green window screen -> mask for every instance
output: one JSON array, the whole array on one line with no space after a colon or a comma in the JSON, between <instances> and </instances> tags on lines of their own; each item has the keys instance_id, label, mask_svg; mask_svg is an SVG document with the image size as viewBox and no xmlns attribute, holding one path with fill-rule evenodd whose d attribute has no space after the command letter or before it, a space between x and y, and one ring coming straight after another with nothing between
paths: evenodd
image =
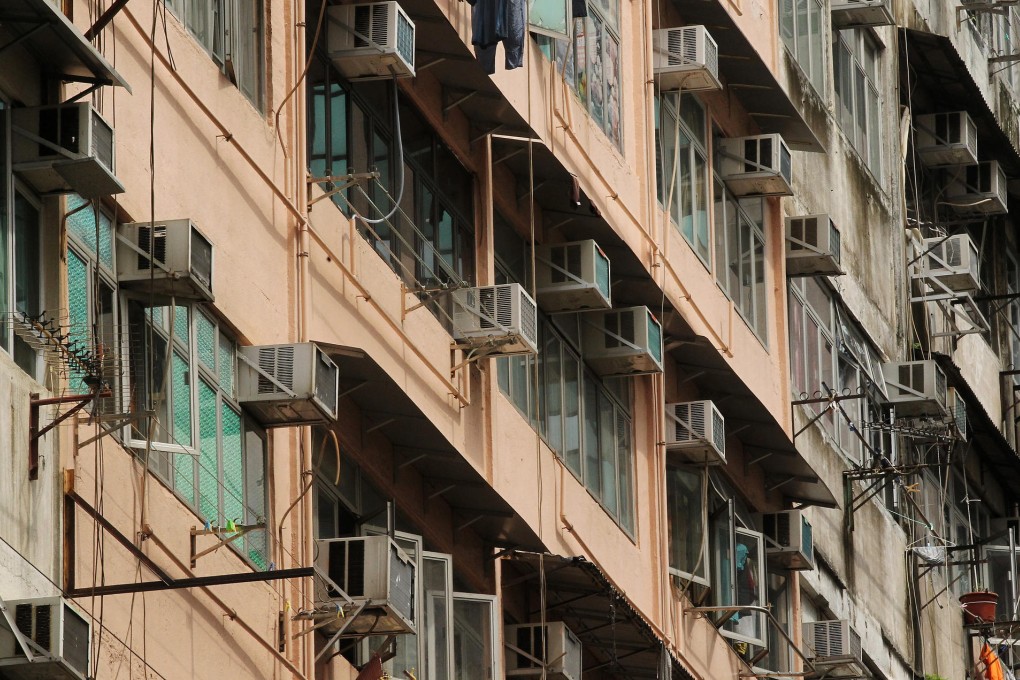
<instances>
[{"instance_id":1,"label":"green window screen","mask_svg":"<svg viewBox=\"0 0 1020 680\"><path fill-rule=\"evenodd\" d=\"M109 268L113 269L113 226L110 218L101 212L99 214L98 236L99 240L97 249L96 208L93 204L86 207L87 201L76 194L71 194L67 200L68 213L74 212L68 219L68 230L89 249L98 256L100 262Z\"/></svg>"},{"instance_id":2,"label":"green window screen","mask_svg":"<svg viewBox=\"0 0 1020 680\"><path fill-rule=\"evenodd\" d=\"M186 352L190 352L189 345L189 308L182 306L176 306L174 316L174 337L185 346Z\"/></svg>"},{"instance_id":3,"label":"green window screen","mask_svg":"<svg viewBox=\"0 0 1020 680\"><path fill-rule=\"evenodd\" d=\"M215 327L211 320L204 314L200 312L196 312L196 324L197 346L198 357L207 369L214 371L216 367L216 352L217 332Z\"/></svg>"},{"instance_id":4,"label":"green window screen","mask_svg":"<svg viewBox=\"0 0 1020 680\"><path fill-rule=\"evenodd\" d=\"M239 414L228 406L224 405L222 413L223 461L224 507L225 519L243 523L246 517L244 505L244 475L241 418Z\"/></svg>"},{"instance_id":5,"label":"green window screen","mask_svg":"<svg viewBox=\"0 0 1020 680\"><path fill-rule=\"evenodd\" d=\"M230 396L234 397L234 347L231 341L221 334L219 338L218 378L221 389Z\"/></svg>"},{"instance_id":6,"label":"green window screen","mask_svg":"<svg viewBox=\"0 0 1020 680\"><path fill-rule=\"evenodd\" d=\"M191 398L189 383L189 368L186 360L176 350L173 355L171 395L173 426L173 436L176 443L186 446L191 446L193 442L192 431Z\"/></svg>"},{"instance_id":7,"label":"green window screen","mask_svg":"<svg viewBox=\"0 0 1020 680\"><path fill-rule=\"evenodd\" d=\"M219 507L218 479L219 473L217 423L218 398L216 392L204 380L199 382L199 420L200 442L199 467L199 515L216 525L220 522Z\"/></svg>"},{"instance_id":8,"label":"green window screen","mask_svg":"<svg viewBox=\"0 0 1020 680\"><path fill-rule=\"evenodd\" d=\"M535 32L565 39L567 38L568 17L568 10L567 3L562 0L529 0L528 6L531 29Z\"/></svg>"},{"instance_id":9,"label":"green window screen","mask_svg":"<svg viewBox=\"0 0 1020 680\"><path fill-rule=\"evenodd\" d=\"M245 500L247 507L246 523L250 524L265 520L265 440L256 432L247 427L244 434L245 450L244 478L245 482ZM259 569L268 568L268 551L266 530L250 532L246 537L246 545L248 557Z\"/></svg>"},{"instance_id":10,"label":"green window screen","mask_svg":"<svg viewBox=\"0 0 1020 680\"><path fill-rule=\"evenodd\" d=\"M174 472L174 487L177 493L190 505L195 506L195 460L193 456L186 454L173 454Z\"/></svg>"},{"instance_id":11,"label":"green window screen","mask_svg":"<svg viewBox=\"0 0 1020 680\"><path fill-rule=\"evenodd\" d=\"M68 282L68 313L71 337L80 341L88 336L88 264L74 252L69 249L67 258ZM73 363L70 368L70 389L72 393L84 393L89 391L82 381L85 372Z\"/></svg>"}]
</instances>

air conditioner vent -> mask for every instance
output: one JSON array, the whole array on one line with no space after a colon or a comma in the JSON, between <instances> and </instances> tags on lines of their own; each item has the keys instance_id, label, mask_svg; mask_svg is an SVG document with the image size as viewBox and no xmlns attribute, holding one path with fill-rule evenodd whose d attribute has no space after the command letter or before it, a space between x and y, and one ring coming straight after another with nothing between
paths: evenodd
<instances>
[{"instance_id":1,"label":"air conditioner vent","mask_svg":"<svg viewBox=\"0 0 1020 680\"><path fill-rule=\"evenodd\" d=\"M125 291L136 293L139 300L146 303L151 300L158 304L168 304L170 299L210 302L214 300L213 291L213 245L189 219L119 224L117 230L117 268L118 282Z\"/></svg>"},{"instance_id":2,"label":"air conditioner vent","mask_svg":"<svg viewBox=\"0 0 1020 680\"><path fill-rule=\"evenodd\" d=\"M653 73L660 90L664 92L680 90L684 92L721 89L718 67L718 46L704 26L693 25L687 26L653 30Z\"/></svg>"},{"instance_id":3,"label":"air conditioner vent","mask_svg":"<svg viewBox=\"0 0 1020 680\"><path fill-rule=\"evenodd\" d=\"M27 600L7 601L6 605L13 613L15 625L20 634L38 646L32 650L35 659L30 663L25 653L12 633L0 619L0 677L29 680L86 680L89 673L91 637L91 628L87 619L74 609L69 602L59 597L46 597Z\"/></svg>"},{"instance_id":4,"label":"air conditioner vent","mask_svg":"<svg viewBox=\"0 0 1020 680\"><path fill-rule=\"evenodd\" d=\"M453 316L454 336L461 344L474 348L485 348L488 355L505 355L537 352L538 336L537 307L534 301L519 283L460 289L453 292L454 311Z\"/></svg>"},{"instance_id":5,"label":"air conditioner vent","mask_svg":"<svg viewBox=\"0 0 1020 680\"><path fill-rule=\"evenodd\" d=\"M683 461L707 464L723 464L726 460L725 422L721 413L711 400L665 404L666 450L680 457Z\"/></svg>"}]
</instances>

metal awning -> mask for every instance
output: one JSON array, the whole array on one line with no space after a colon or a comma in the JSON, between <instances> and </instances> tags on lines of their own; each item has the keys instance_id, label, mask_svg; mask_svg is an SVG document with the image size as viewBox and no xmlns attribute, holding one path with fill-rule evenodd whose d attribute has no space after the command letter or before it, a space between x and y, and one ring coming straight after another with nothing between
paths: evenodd
<instances>
[{"instance_id":1,"label":"metal awning","mask_svg":"<svg viewBox=\"0 0 1020 680\"><path fill-rule=\"evenodd\" d=\"M380 431L392 444L396 465L413 465L426 482L426 497L443 498L458 520L455 529L470 528L494 546L540 550L545 548L538 536L503 497L499 495L426 416L395 380L363 349L317 342L338 364L340 371L340 395L352 400L360 408L365 432Z\"/></svg>"},{"instance_id":2,"label":"metal awning","mask_svg":"<svg viewBox=\"0 0 1020 680\"><path fill-rule=\"evenodd\" d=\"M997 159L1008 177L1020 177L1020 153L989 105L982 90L974 80L966 63L948 37L911 29L900 29L900 82L906 85L900 88L902 105L909 105L915 114L966 110L974 120L977 127L979 153L983 160Z\"/></svg>"},{"instance_id":3,"label":"metal awning","mask_svg":"<svg viewBox=\"0 0 1020 680\"><path fill-rule=\"evenodd\" d=\"M546 621L562 621L581 640L583 652L583 676L598 671L600 677L628 679L661 679L667 653L672 677L676 680L693 680L693 676L676 657L667 651L663 641L649 623L624 594L617 589L598 566L582 557L565 557L556 555L513 551L503 557L503 590L524 586L539 588L543 574L546 586ZM541 611L530 611L530 622L540 621Z\"/></svg>"},{"instance_id":4,"label":"metal awning","mask_svg":"<svg viewBox=\"0 0 1020 680\"><path fill-rule=\"evenodd\" d=\"M685 23L704 25L719 46L719 69L724 78L724 87L735 94L749 114L756 122L763 133L779 133L791 148L801 151L825 152L824 146L752 44L746 38L720 0L674 0L674 5Z\"/></svg>"},{"instance_id":5,"label":"metal awning","mask_svg":"<svg viewBox=\"0 0 1020 680\"><path fill-rule=\"evenodd\" d=\"M66 81L84 82L100 85L111 85L125 87L130 93L130 86L72 23L52 4L46 0L1 0L0 5L0 64L7 50L24 49L40 64L44 74Z\"/></svg>"}]
</instances>

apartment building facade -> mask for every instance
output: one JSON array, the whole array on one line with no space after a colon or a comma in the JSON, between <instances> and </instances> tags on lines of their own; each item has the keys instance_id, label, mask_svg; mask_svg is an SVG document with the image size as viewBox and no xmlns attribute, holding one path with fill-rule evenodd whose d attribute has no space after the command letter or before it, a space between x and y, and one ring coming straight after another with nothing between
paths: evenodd
<instances>
[{"instance_id":1,"label":"apartment building facade","mask_svg":"<svg viewBox=\"0 0 1020 680\"><path fill-rule=\"evenodd\" d=\"M979 677L994 655L1012 667L1017 578L1017 355L1020 351L1020 272L1010 189L1020 173L1020 67L1014 61L1017 9L1008 3L905 0L459 1L403 0L370 6L317 0L4 1L0 6L0 415L0 677L106 677L483 678ZM961 597L989 603L997 595L994 614L963 608Z\"/></svg>"}]
</instances>

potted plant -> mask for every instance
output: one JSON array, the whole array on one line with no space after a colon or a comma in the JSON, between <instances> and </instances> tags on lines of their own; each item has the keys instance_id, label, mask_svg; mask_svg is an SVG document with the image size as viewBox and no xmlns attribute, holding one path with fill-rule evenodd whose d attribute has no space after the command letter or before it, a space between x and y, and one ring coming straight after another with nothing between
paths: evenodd
<instances>
[{"instance_id":1,"label":"potted plant","mask_svg":"<svg viewBox=\"0 0 1020 680\"><path fill-rule=\"evenodd\" d=\"M965 593L960 596L960 602L964 612L964 621L966 625L980 625L994 622L996 615L996 608L998 597L997 593L984 590Z\"/></svg>"}]
</instances>

